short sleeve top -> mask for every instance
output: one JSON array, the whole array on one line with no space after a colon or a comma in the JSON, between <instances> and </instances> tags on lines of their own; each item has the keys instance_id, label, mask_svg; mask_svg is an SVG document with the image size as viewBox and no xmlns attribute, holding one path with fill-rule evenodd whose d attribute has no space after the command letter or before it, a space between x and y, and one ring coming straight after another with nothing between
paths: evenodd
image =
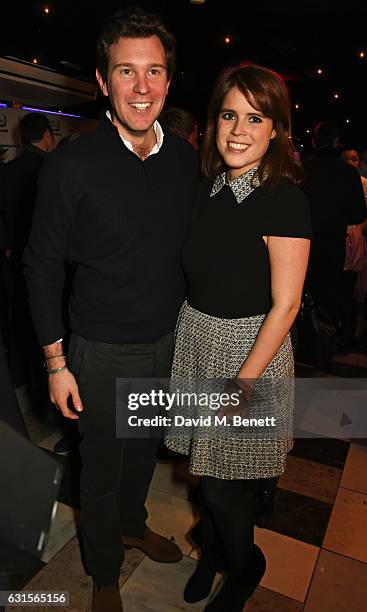
<instances>
[{"instance_id":1,"label":"short sleeve top","mask_svg":"<svg viewBox=\"0 0 367 612\"><path fill-rule=\"evenodd\" d=\"M209 181L203 180L198 191L196 213L192 229L183 250L183 265L187 283L187 298L189 305L200 311L219 318L241 318L267 313L271 307L271 278L269 254L263 236L299 237L310 239L312 234L310 214L308 202L302 191L290 181L283 179L279 186L270 191L258 187L254 189L239 203L230 186L225 183L216 193Z\"/></svg>"}]
</instances>

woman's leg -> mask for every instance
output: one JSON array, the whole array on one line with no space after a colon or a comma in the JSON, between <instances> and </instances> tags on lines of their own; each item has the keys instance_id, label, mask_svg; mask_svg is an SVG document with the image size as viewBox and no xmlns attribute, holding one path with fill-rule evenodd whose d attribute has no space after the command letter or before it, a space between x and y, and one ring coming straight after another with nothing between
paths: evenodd
<instances>
[{"instance_id":1,"label":"woman's leg","mask_svg":"<svg viewBox=\"0 0 367 612\"><path fill-rule=\"evenodd\" d=\"M258 480L241 480L231 481L207 477L203 477L202 482L202 492L203 500L213 519L222 544L225 551L228 570L228 577L220 592L208 605L205 610L212 612L241 612L246 601L252 594L264 574L266 564L265 559L260 549L254 545L254 514L255 498L258 487Z\"/></svg>"},{"instance_id":2,"label":"woman's leg","mask_svg":"<svg viewBox=\"0 0 367 612\"><path fill-rule=\"evenodd\" d=\"M184 591L184 598L186 602L193 603L200 601L208 596L210 592L217 572L223 570L223 551L218 531L211 515L205 505L201 501L200 506L200 521L195 530L197 532L195 537L200 548L200 557L194 573L189 580Z\"/></svg>"},{"instance_id":3,"label":"woman's leg","mask_svg":"<svg viewBox=\"0 0 367 612\"><path fill-rule=\"evenodd\" d=\"M222 545L225 551L229 575L236 581L243 582L253 553L254 539L254 511L255 497L258 484L257 480L226 480L203 476L201 486L203 501L215 524Z\"/></svg>"}]
</instances>

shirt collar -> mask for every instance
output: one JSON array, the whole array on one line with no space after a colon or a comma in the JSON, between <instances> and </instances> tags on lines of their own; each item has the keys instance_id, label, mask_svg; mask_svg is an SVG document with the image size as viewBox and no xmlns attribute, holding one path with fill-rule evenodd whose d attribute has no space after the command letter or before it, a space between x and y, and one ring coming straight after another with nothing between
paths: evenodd
<instances>
[{"instance_id":1,"label":"shirt collar","mask_svg":"<svg viewBox=\"0 0 367 612\"><path fill-rule=\"evenodd\" d=\"M259 166L255 166L255 167L237 177L231 181L227 181L227 173L225 172L218 175L215 180L209 197L215 196L225 185L228 185L232 191L238 203L240 203L254 191L254 188L259 186L260 184L259 180L256 175Z\"/></svg>"},{"instance_id":2,"label":"shirt collar","mask_svg":"<svg viewBox=\"0 0 367 612\"><path fill-rule=\"evenodd\" d=\"M156 137L156 142L147 157L154 154L157 154L160 150L162 146L164 137L164 133L162 128L158 121L156 120L153 125L153 129L155 133ZM137 155L137 154L133 149L131 142L122 137L120 133L120 138L128 149L132 152ZM106 114L107 118L112 122L111 112L107 109Z\"/></svg>"}]
</instances>

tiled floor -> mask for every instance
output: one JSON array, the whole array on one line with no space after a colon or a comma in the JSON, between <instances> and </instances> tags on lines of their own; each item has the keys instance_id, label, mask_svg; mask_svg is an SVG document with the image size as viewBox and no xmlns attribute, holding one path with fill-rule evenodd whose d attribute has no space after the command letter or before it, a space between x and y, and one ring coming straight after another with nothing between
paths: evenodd
<instances>
[{"instance_id":1,"label":"tiled floor","mask_svg":"<svg viewBox=\"0 0 367 612\"><path fill-rule=\"evenodd\" d=\"M127 582L123 591L124 610L126 607L126 612L154 612L157 610L165 610L174 612L191 610L193 611L200 611L204 610L207 600L201 602L193 605L186 604L180 595L182 594L184 587L188 579L193 572L195 567L196 561L185 556L179 564L163 566L155 563L147 558L143 560Z\"/></svg>"},{"instance_id":2,"label":"tiled floor","mask_svg":"<svg viewBox=\"0 0 367 612\"><path fill-rule=\"evenodd\" d=\"M279 479L272 513L265 528L256 528L255 539L267 558L267 568L261 584L244 608L247 612L360 612L367 607L367 446L352 440L317 438L298 438L289 456L287 473ZM198 554L189 536L189 531L199 517L193 502L197 480L189 475L185 463L162 462L158 464L152 483L147 504L150 516L150 527L169 537L173 537L183 550L184 558L179 564L165 565L154 563L137 550L127 551L120 579L125 612L185 612L204 609L205 601L195 605L184 604L182 590L194 568ZM35 576L23 586L27 590L66 590L70 592L70 612L84 612L90 610L92 581L84 572L77 533L77 485L78 465L76 461L61 457L64 473L57 512L42 559L35 567ZM349 355L338 357L331 370L329 377L367 377L367 360L360 357L353 364ZM40 426L25 414L35 442L50 452L61 435L55 428ZM316 377L321 374L305 366L299 368L299 376ZM25 608L9 608L9 611L26 610L36 612L40 609L29 607Z\"/></svg>"},{"instance_id":3,"label":"tiled floor","mask_svg":"<svg viewBox=\"0 0 367 612\"><path fill-rule=\"evenodd\" d=\"M324 550L322 550L317 563L304 608L304 612L361 612L366 609L367 577L367 564L355 560L347 557Z\"/></svg>"}]
</instances>

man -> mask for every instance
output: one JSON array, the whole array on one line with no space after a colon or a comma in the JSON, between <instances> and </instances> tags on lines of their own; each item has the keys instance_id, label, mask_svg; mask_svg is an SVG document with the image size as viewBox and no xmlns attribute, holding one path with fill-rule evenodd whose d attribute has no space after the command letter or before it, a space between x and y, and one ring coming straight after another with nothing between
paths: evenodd
<instances>
[{"instance_id":1,"label":"man","mask_svg":"<svg viewBox=\"0 0 367 612\"><path fill-rule=\"evenodd\" d=\"M322 122L316 126L313 135L314 154L305 163L305 180L303 189L310 202L313 232L307 283L314 299L318 300L327 310L336 325L340 314L342 273L345 259L345 243L348 225L363 223L366 213L362 186L360 178L355 170L343 162L339 157L340 135L339 128L330 122Z\"/></svg>"},{"instance_id":2,"label":"man","mask_svg":"<svg viewBox=\"0 0 367 612\"><path fill-rule=\"evenodd\" d=\"M51 126L46 116L41 113L36 112L26 114L20 119L19 126L23 150L20 155L1 167L1 199L5 225L9 239L8 247L12 250L12 256L20 259L28 239L36 197L38 173L47 154L55 148L55 142Z\"/></svg>"},{"instance_id":3,"label":"man","mask_svg":"<svg viewBox=\"0 0 367 612\"><path fill-rule=\"evenodd\" d=\"M366 234L367 230L367 222L366 220L358 227L352 227L348 229L349 239L349 250L346 252L353 256L346 259L346 269L349 265L354 264L354 270L345 269L343 273L343 294L344 298L343 303L342 330L342 344L341 348L346 351L366 353L366 345L363 338L355 338L355 334L357 325L358 309L357 302L364 302L365 298L367 271L365 267L366 237L362 238L359 232ZM367 205L367 180L361 173L361 162L359 152L353 147L346 148L340 153L343 160L355 168L359 175L362 183L366 207ZM359 261L355 262L355 254L359 254Z\"/></svg>"},{"instance_id":4,"label":"man","mask_svg":"<svg viewBox=\"0 0 367 612\"><path fill-rule=\"evenodd\" d=\"M45 157L56 147L53 132L47 117L40 112L27 113L20 119L19 127L23 149L20 155L0 168L0 208L2 212L5 229L4 246L5 264L3 268L5 276L10 270L15 289L9 296L12 314L9 347L9 362L13 380L17 387L25 382L33 407L38 410L47 399L47 388L43 374L37 365L40 350L34 332L27 303L25 283L22 271L22 255L28 241L36 199L38 176ZM4 285L10 287L9 277L4 276Z\"/></svg>"},{"instance_id":5,"label":"man","mask_svg":"<svg viewBox=\"0 0 367 612\"><path fill-rule=\"evenodd\" d=\"M108 20L99 38L97 49L97 79L103 95L109 98L110 112L103 117L97 130L56 151L42 172L39 184L39 197L29 244L25 257L31 307L40 342L44 348L49 377L51 398L66 418L77 419L81 436L81 518L86 565L95 582L93 612L122 610L117 584L123 556L122 545L138 547L156 561L175 562L183 555L176 545L147 529L144 504L156 461L157 439L118 439L115 430L115 383L117 378L169 377L172 348L172 332L185 291L180 264L180 251L188 229L197 179L196 158L191 146L182 139L162 130L157 121L167 94L174 65L175 40L158 18L139 9L120 11ZM63 280L62 263L66 258L75 268L69 311L72 334L67 362L59 339L64 335L60 304Z\"/></svg>"}]
</instances>

